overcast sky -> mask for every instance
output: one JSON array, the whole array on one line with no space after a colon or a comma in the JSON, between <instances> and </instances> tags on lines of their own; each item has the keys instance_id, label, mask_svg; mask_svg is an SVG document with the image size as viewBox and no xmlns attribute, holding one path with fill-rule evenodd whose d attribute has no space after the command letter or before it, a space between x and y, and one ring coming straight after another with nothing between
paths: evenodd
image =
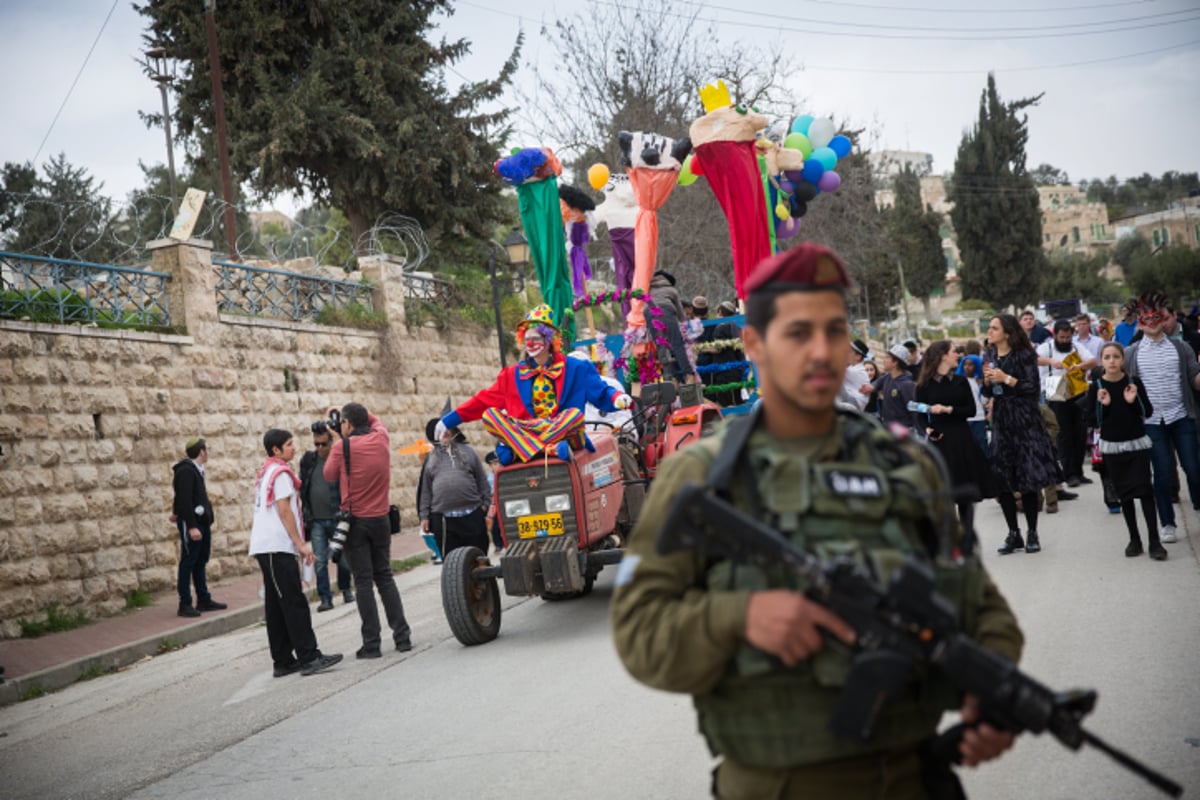
<instances>
[{"instance_id":1,"label":"overcast sky","mask_svg":"<svg viewBox=\"0 0 1200 800\"><path fill-rule=\"evenodd\" d=\"M803 67L792 88L811 114L847 120L880 131L871 149L910 149L933 153L935 172L950 171L962 133L974 122L988 70L995 71L1002 97L1010 99L1046 92L1040 105L1030 110L1029 166L1047 162L1067 171L1072 179L1200 170L1200 3L1189 0L794 0L775 16L734 10L768 5L724 0L714 4L676 2L677 12L715 21L724 39L769 44L775 36ZM0 162L44 161L59 151L103 182L106 193L119 199L142 183L138 162L166 162L163 131L146 129L137 114L162 108L158 90L133 60L142 52L143 20L125 0L0 0L0 29L7 35L0 51L0 104L6 120L0 128ZM473 79L496 75L521 28L527 35L524 59L553 70L555 55L539 38L540 25L587 8L581 3L526 0L518 5L523 18L501 0L456 3L456 14L438 21L446 35L471 39L474 52L455 67L458 74ZM293 210L296 200L280 197L277 206ZM62 106L77 73L79 81Z\"/></svg>"}]
</instances>

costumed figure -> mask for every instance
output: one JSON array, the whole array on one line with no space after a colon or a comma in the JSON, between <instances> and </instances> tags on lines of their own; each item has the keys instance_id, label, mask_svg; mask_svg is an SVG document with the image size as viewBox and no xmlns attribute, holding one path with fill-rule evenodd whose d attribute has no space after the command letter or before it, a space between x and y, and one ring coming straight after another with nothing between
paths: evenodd
<instances>
[{"instance_id":1,"label":"costumed figure","mask_svg":"<svg viewBox=\"0 0 1200 800\"><path fill-rule=\"evenodd\" d=\"M569 341L574 341L573 301L570 270L567 259L562 212L557 189L557 177L562 171L561 164L550 148L523 148L496 162L493 169L500 178L517 189L519 212L542 294Z\"/></svg>"},{"instance_id":2,"label":"costumed figure","mask_svg":"<svg viewBox=\"0 0 1200 800\"><path fill-rule=\"evenodd\" d=\"M630 290L633 286L635 263L635 227L638 215L638 207L629 176L622 174L611 174L603 187L605 198L596 208L595 217L597 224L606 223L611 244L616 287L620 291ZM623 315L627 318L631 310L630 300L625 298L622 302Z\"/></svg>"},{"instance_id":3,"label":"costumed figure","mask_svg":"<svg viewBox=\"0 0 1200 800\"><path fill-rule=\"evenodd\" d=\"M715 86L709 85L699 91L707 114L692 123L689 133L695 151L692 170L706 177L728 221L737 297L745 299L744 281L751 269L772 254L768 225L766 198L755 145L758 132L767 127L768 121L764 115L740 105L734 106L723 80Z\"/></svg>"},{"instance_id":4,"label":"costumed figure","mask_svg":"<svg viewBox=\"0 0 1200 800\"><path fill-rule=\"evenodd\" d=\"M596 207L596 203L581 190L573 186L563 185L558 188L562 216L564 221L566 237L569 241L569 259L571 267L574 298L578 298L587 295L586 281L592 279L592 269L587 257L586 246L591 241L592 213Z\"/></svg>"},{"instance_id":5,"label":"costumed figure","mask_svg":"<svg viewBox=\"0 0 1200 800\"><path fill-rule=\"evenodd\" d=\"M569 461L571 451L590 446L584 431L584 408L589 403L606 412L627 408L633 403L629 395L606 384L590 362L564 358L562 351L562 339L549 306L543 304L531 310L516 329L517 340L523 343L527 355L520 362L501 371L492 386L478 393L441 419L446 428L455 428L466 422L481 419L486 430L501 440L494 449L505 466L516 460L524 462L543 452Z\"/></svg>"},{"instance_id":6,"label":"costumed figure","mask_svg":"<svg viewBox=\"0 0 1200 800\"><path fill-rule=\"evenodd\" d=\"M632 287L649 293L651 277L656 268L658 236L657 210L665 203L676 185L682 162L690 152L692 143L687 139L674 140L656 133L621 131L618 136L623 164L626 168L638 207L635 229L635 266ZM645 326L642 301L633 299L627 318L627 325L632 328L641 328Z\"/></svg>"}]
</instances>

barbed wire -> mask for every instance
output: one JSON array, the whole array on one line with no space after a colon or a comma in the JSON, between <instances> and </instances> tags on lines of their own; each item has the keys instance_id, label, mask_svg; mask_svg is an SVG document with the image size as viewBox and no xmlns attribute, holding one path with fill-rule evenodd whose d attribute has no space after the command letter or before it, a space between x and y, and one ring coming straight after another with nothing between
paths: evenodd
<instances>
[{"instance_id":1,"label":"barbed wire","mask_svg":"<svg viewBox=\"0 0 1200 800\"><path fill-rule=\"evenodd\" d=\"M103 198L87 201L59 201L32 194L5 193L2 204L4 225L0 230L0 248L35 255L123 266L144 266L151 258L146 244L169 237L175 217L171 197L141 193L124 202ZM226 207L233 207L238 227L235 244L239 257L280 263L311 258L314 267L352 269L356 257L366 255L388 255L402 259L405 271L417 270L431 253L422 227L415 219L396 213L384 214L356 240L347 226L328 223L307 226L284 216L268 215L209 196L202 205L190 238L213 240L215 258L228 257L223 229Z\"/></svg>"}]
</instances>

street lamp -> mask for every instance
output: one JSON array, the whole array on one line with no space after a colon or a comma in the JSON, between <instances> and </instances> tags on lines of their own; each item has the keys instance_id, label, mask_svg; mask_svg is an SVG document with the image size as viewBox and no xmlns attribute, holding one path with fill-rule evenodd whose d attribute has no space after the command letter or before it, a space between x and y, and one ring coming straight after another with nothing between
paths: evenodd
<instances>
[{"instance_id":1,"label":"street lamp","mask_svg":"<svg viewBox=\"0 0 1200 800\"><path fill-rule=\"evenodd\" d=\"M517 279L520 285L513 288L518 292L524 290L524 266L528 264L530 259L530 249L526 238L520 228L514 228L502 245L507 252L509 261L511 265L518 268Z\"/></svg>"},{"instance_id":2,"label":"street lamp","mask_svg":"<svg viewBox=\"0 0 1200 800\"><path fill-rule=\"evenodd\" d=\"M163 119L167 150L169 182L172 206L172 218L178 209L177 189L169 108L167 91L168 85L173 79L173 74L168 72L169 60L166 49L161 47L156 47L146 52L147 64L152 70L151 79L158 83L162 101L163 111Z\"/></svg>"}]
</instances>

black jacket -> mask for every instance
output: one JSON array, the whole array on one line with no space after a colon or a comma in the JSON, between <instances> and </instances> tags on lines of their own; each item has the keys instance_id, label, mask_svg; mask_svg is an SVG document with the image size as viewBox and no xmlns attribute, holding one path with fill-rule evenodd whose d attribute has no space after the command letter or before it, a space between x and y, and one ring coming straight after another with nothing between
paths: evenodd
<instances>
[{"instance_id":1,"label":"black jacket","mask_svg":"<svg viewBox=\"0 0 1200 800\"><path fill-rule=\"evenodd\" d=\"M207 493L204 478L198 467L189 459L184 459L174 465L173 487L174 491L173 512L179 520L185 522L188 529L197 528L203 523L211 527L214 521L213 509Z\"/></svg>"},{"instance_id":2,"label":"black jacket","mask_svg":"<svg viewBox=\"0 0 1200 800\"><path fill-rule=\"evenodd\" d=\"M306 523L313 519L312 505L310 493L313 487L312 474L317 462L317 451L307 451L300 459L299 476L301 483L299 491L301 500L303 517ZM330 485L332 507L336 510L340 508L341 504L340 490L337 481Z\"/></svg>"}]
</instances>

